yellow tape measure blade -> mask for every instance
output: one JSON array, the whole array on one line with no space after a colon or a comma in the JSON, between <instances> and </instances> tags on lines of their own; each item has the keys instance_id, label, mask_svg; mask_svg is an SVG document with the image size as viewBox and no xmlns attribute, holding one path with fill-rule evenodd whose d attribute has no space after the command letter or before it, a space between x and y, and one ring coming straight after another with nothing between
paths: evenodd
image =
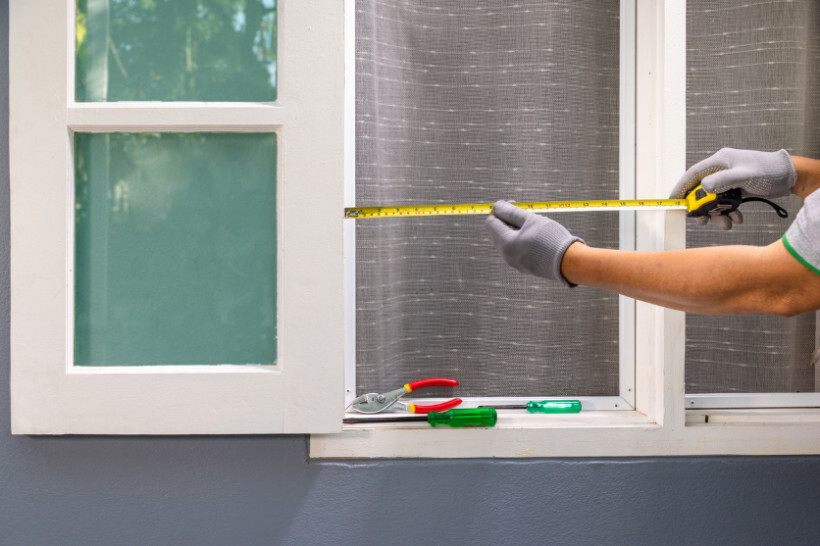
<instances>
[{"instance_id":1,"label":"yellow tape measure blade","mask_svg":"<svg viewBox=\"0 0 820 546\"><path fill-rule=\"evenodd\" d=\"M614 211L631 210L687 210L687 203L685 199L655 199L653 200L600 200L549 202L516 202L515 205L523 209L536 213L571 211L593 211L610 210ZM486 215L492 212L492 204L488 203L478 204L449 204L365 207L351 207L345 209L345 219L355 219L466 215Z\"/></svg>"}]
</instances>

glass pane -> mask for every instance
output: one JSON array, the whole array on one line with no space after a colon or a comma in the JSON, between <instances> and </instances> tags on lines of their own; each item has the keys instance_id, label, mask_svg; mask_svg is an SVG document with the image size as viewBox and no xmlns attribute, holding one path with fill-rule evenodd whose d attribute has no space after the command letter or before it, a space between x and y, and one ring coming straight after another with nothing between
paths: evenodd
<instances>
[{"instance_id":1,"label":"glass pane","mask_svg":"<svg viewBox=\"0 0 820 546\"><path fill-rule=\"evenodd\" d=\"M530 2L524 5L502 1L438 3L360 0L357 4L356 70L357 205L493 202L498 199L529 201L618 198L618 171L619 7L618 2ZM363 221L357 224L357 393L383 392L424 377L452 377L461 383L454 393L442 388L435 395L490 396L619 395L619 298L612 294L582 287L571 289L517 272L503 262L489 240L482 216ZM572 213L559 218L571 231L595 246L619 247L618 213Z\"/></svg>"},{"instance_id":2,"label":"glass pane","mask_svg":"<svg viewBox=\"0 0 820 546\"><path fill-rule=\"evenodd\" d=\"M271 364L276 362L276 136L272 134L215 134L75 133L75 365L248 364Z\"/></svg>"},{"instance_id":3,"label":"glass pane","mask_svg":"<svg viewBox=\"0 0 820 546\"><path fill-rule=\"evenodd\" d=\"M763 4L737 0L717 3L707 0L688 0L687 5L687 165L695 164L723 147L772 151L784 148L796 155L815 157L820 146L820 84L811 55L820 50L820 21L814 0L776 0ZM811 313L791 318L769 316L713 317L691 314L686 317L686 393L692 393L815 392L820 376L820 368L812 365L818 315ZM767 245L781 237L791 220L781 220L765 205L752 203L742 206L744 223L728 232L688 224L687 243L690 247L718 245ZM792 220L800 209L800 200L794 197L777 201L789 211Z\"/></svg>"},{"instance_id":4,"label":"glass pane","mask_svg":"<svg viewBox=\"0 0 820 546\"><path fill-rule=\"evenodd\" d=\"M218 101L263 102L276 100L277 70L277 0L78 0L76 24L76 101L81 102L139 101Z\"/></svg>"}]
</instances>

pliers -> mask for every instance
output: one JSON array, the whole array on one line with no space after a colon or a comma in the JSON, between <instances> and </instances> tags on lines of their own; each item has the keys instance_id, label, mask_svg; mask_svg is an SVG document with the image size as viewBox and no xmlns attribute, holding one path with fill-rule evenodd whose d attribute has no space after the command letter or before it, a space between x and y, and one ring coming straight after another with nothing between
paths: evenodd
<instances>
[{"instance_id":1,"label":"pliers","mask_svg":"<svg viewBox=\"0 0 820 546\"><path fill-rule=\"evenodd\" d=\"M425 405L407 404L399 402L399 398L408 393L421 388L435 386L455 387L459 384L457 380L441 378L428 378L406 384L401 388L385 393L370 393L362 395L354 399L349 407L359 412L366 413L378 413L390 408L407 410L413 413L428 413L432 411L442 412L457 406L463 401L459 397L445 402L433 405Z\"/></svg>"}]
</instances>

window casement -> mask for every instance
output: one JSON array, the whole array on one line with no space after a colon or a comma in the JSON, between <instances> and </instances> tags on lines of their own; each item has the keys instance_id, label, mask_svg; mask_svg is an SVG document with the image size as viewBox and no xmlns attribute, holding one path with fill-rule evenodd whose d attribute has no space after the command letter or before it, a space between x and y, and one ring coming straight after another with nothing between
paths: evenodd
<instances>
[{"instance_id":1,"label":"window casement","mask_svg":"<svg viewBox=\"0 0 820 546\"><path fill-rule=\"evenodd\" d=\"M342 208L355 204L355 2L261 2L276 7L276 97L270 102L147 99L77 102L75 95L75 2L52 1L46 10L23 0L10 2L10 97L12 345L12 429L14 434L233 434L310 433L311 458L621 456L723 454L787 454L820 452L820 409L761 408L754 401L741 408L699 409L684 389L685 314L620 297L617 392L607 396L583 396L584 411L576 415L532 415L519 411L502 411L495 428L453 429L416 423L343 425L344 407L356 394L355 226L342 218ZM216 363L174 361L136 365L111 361L105 352L96 366L76 362L77 310L76 244L78 149L88 151L107 136L149 136L167 144L182 135L203 136L270 135L276 161L263 163L275 180L275 298L275 360ZM618 189L621 198L664 195L686 165L686 1L623 0L620 5ZM620 215L619 238L621 248L643 250L679 249L685 247L685 219L682 213L650 211ZM115 206L123 191L110 184L102 193ZM480 404L482 398L466 399L465 406ZM183 317L197 307L176 309ZM182 146L159 144L171 152ZM106 37L97 47L109 48Z\"/></svg>"},{"instance_id":2,"label":"window casement","mask_svg":"<svg viewBox=\"0 0 820 546\"><path fill-rule=\"evenodd\" d=\"M202 98L162 90L159 96L134 91L141 68L155 80L171 80L155 66L129 65L118 35L112 31L120 3L110 0L31 2L14 0L10 5L11 306L12 426L15 434L209 434L329 432L340 428L343 328L341 208L343 204L344 11L341 3L261 1L234 15L229 33L251 23L250 10L265 11L254 52L259 59L278 51L274 63L256 68L264 82L275 77L273 93L235 98L230 79L242 77L241 70L219 81L218 68L235 69L225 63L199 72L217 91ZM186 237L177 222L169 232L154 228L168 215L174 191L189 233ZM194 69L200 58L184 28L181 36L160 36L155 39L187 41L188 66ZM252 324L242 325L240 296L251 310L261 308ZM225 6L203 2L197 24L207 24L209 13ZM192 340L187 348L174 345L178 331L167 336L167 329L177 328ZM248 234L250 257L233 260ZM158 2L155 9L191 9ZM74 44L86 54L79 69ZM155 307L143 315L141 297ZM218 314L212 322L199 320L202 313ZM211 337L223 338L223 346L211 345ZM140 213L150 219L140 224L133 219ZM177 315L175 324L159 315ZM204 252L187 252L198 244ZM166 256L153 261L160 248ZM140 149L128 157L128 146ZM208 217L218 228L208 230ZM193 88L193 76L183 89Z\"/></svg>"}]
</instances>

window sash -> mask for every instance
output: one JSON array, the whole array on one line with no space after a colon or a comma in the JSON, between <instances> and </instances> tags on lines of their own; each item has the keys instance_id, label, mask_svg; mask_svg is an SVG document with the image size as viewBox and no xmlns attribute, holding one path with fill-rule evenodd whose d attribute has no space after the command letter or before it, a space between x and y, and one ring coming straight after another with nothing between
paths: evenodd
<instances>
[{"instance_id":1,"label":"window sash","mask_svg":"<svg viewBox=\"0 0 820 546\"><path fill-rule=\"evenodd\" d=\"M12 431L16 434L212 434L321 432L340 431L343 403L340 391L344 345L343 328L341 209L343 205L343 175L344 5L336 3L284 2L279 11L279 94L276 104L212 103L74 103L74 2L52 0L47 7L24 0L10 2L11 268L12 299L11 348ZM70 141L72 131L96 132L139 131L180 132L275 132L277 136L278 323L279 358L276 366L173 366L80 368L71 365L73 306L73 161ZM305 203L311 208L311 223L303 222Z\"/></svg>"},{"instance_id":2,"label":"window sash","mask_svg":"<svg viewBox=\"0 0 820 546\"><path fill-rule=\"evenodd\" d=\"M620 25L619 94L619 199L634 199L642 193L636 189L636 38L636 8L634 0L621 1ZM636 300L621 296L619 300L619 349L618 394L610 396L569 396L559 397L581 400L585 409L626 411L635 409L636 339L641 337L636 334ZM344 392L346 408L360 392L356 392L356 242L354 222L348 221L345 228L346 344ZM350 176L346 177L345 207L356 207L355 166L355 113L356 109L355 88L355 11L348 10L347 29L348 86L346 105L346 138ZM636 212L619 212L619 247L633 251L636 247ZM483 405L524 403L533 398L505 397L462 397L464 408ZM438 403L447 399L427 398L413 398L420 403ZM656 195L653 184L643 195Z\"/></svg>"}]
</instances>

